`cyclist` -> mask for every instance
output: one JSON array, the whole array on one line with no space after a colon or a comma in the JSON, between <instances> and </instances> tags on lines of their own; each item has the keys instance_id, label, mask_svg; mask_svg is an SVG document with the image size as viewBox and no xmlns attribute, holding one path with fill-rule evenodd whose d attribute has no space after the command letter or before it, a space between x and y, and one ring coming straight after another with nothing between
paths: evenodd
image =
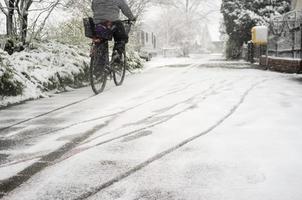
<instances>
[{"instance_id":1,"label":"cyclist","mask_svg":"<svg viewBox=\"0 0 302 200\"><path fill-rule=\"evenodd\" d=\"M114 61L118 62L121 60L121 56L125 49L125 45L128 41L128 35L125 30L123 23L119 20L120 12L121 11L130 20L131 20L135 21L136 19L130 9L126 0L93 0L92 3L93 18L94 22L96 25L96 31L98 35L98 26L104 26L108 27L112 26L112 34L115 42L113 51L114 53L113 57Z\"/></svg>"}]
</instances>

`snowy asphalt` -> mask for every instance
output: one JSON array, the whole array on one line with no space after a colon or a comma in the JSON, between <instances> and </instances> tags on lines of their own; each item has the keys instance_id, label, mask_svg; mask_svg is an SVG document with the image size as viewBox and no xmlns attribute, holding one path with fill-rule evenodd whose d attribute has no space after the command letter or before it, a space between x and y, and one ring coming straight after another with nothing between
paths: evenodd
<instances>
[{"instance_id":1,"label":"snowy asphalt","mask_svg":"<svg viewBox=\"0 0 302 200\"><path fill-rule=\"evenodd\" d=\"M206 57L199 56L189 59L159 59L147 64L146 70L128 76L123 86L119 87L109 85L103 94L94 97L90 88L84 88L0 110L0 198L7 200L76 199L163 200L269 200L300 200L302 196L301 186L302 182L302 126L300 118L302 113L302 76L285 74L254 69L244 62L229 62L221 60L215 55Z\"/></svg>"}]
</instances>

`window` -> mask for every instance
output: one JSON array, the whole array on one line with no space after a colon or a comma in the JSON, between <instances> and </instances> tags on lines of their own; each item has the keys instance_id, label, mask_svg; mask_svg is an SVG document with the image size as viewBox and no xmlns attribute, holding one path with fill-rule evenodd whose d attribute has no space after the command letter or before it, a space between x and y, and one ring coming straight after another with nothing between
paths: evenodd
<instances>
[{"instance_id":1,"label":"window","mask_svg":"<svg viewBox=\"0 0 302 200\"><path fill-rule=\"evenodd\" d=\"M145 35L144 31L141 31L141 45L144 46L145 46Z\"/></svg>"},{"instance_id":2,"label":"window","mask_svg":"<svg viewBox=\"0 0 302 200\"><path fill-rule=\"evenodd\" d=\"M154 35L153 46L155 50L157 46L156 42L157 44L156 37Z\"/></svg>"}]
</instances>

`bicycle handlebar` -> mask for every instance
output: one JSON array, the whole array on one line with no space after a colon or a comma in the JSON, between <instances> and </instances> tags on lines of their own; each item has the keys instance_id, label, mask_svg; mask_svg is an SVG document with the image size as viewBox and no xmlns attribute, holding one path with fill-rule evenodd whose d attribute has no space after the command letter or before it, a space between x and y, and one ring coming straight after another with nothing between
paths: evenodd
<instances>
[{"instance_id":1,"label":"bicycle handlebar","mask_svg":"<svg viewBox=\"0 0 302 200\"><path fill-rule=\"evenodd\" d=\"M124 22L129 24L133 24L137 21L136 20L132 20L128 19L126 20L121 20L121 22Z\"/></svg>"}]
</instances>

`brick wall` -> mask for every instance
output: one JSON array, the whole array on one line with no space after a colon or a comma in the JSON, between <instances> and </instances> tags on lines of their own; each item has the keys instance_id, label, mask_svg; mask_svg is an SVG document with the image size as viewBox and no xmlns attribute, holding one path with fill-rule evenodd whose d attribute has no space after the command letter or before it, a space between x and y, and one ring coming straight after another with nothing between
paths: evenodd
<instances>
[{"instance_id":1,"label":"brick wall","mask_svg":"<svg viewBox=\"0 0 302 200\"><path fill-rule=\"evenodd\" d=\"M278 57L279 58L273 57L268 57L267 61L266 58L266 56L262 56L260 59L260 66L261 66L270 70L275 71L290 73L302 73L302 60L300 59L293 59L283 58L285 59Z\"/></svg>"}]
</instances>

